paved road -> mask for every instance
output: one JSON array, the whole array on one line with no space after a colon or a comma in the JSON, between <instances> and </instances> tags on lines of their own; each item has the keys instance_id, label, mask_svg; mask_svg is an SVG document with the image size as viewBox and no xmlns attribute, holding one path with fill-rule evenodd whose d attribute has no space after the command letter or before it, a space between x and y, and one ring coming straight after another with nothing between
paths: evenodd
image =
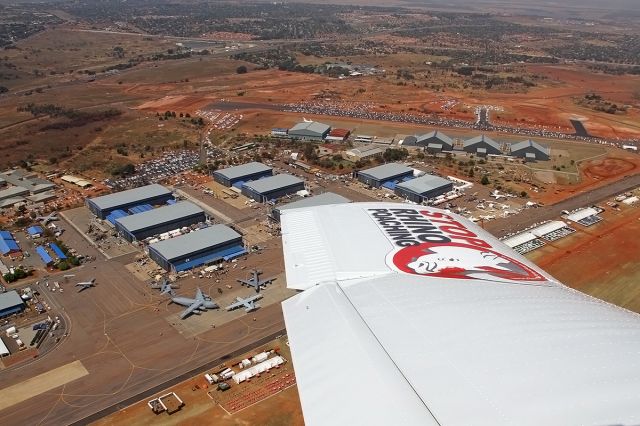
<instances>
[{"instance_id":1,"label":"paved road","mask_svg":"<svg viewBox=\"0 0 640 426\"><path fill-rule=\"evenodd\" d=\"M613 196L623 193L640 186L640 174L628 176L623 179L601 187L586 192L582 192L553 205L524 211L518 215L506 218L502 218L489 222L485 225L485 229L494 235L500 237L526 228L533 225L534 223L556 219L560 216L562 211L566 210L570 211L579 208L596 204L601 202Z\"/></svg>"}]
</instances>

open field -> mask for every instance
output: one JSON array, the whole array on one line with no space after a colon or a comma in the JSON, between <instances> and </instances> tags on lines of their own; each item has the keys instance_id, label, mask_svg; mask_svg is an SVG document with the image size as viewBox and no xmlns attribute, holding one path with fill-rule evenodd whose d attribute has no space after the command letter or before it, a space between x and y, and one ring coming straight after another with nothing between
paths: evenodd
<instances>
[{"instance_id":1,"label":"open field","mask_svg":"<svg viewBox=\"0 0 640 426\"><path fill-rule=\"evenodd\" d=\"M640 251L640 242L635 236L640 234L640 208L623 206L622 211L608 210L602 214L604 221L587 228L572 224L578 232L564 239L549 244L526 255L529 258L566 285L603 300L640 313L640 263L637 258Z\"/></svg>"}]
</instances>

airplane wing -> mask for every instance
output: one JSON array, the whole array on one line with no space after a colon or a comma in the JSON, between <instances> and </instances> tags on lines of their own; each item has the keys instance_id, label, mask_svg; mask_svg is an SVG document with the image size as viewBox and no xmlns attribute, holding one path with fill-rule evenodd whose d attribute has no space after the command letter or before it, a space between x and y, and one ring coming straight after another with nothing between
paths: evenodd
<instances>
[{"instance_id":1,"label":"airplane wing","mask_svg":"<svg viewBox=\"0 0 640 426\"><path fill-rule=\"evenodd\" d=\"M198 288L196 293L195 298L196 300L204 302L205 299L203 294L200 288Z\"/></svg>"},{"instance_id":2,"label":"airplane wing","mask_svg":"<svg viewBox=\"0 0 640 426\"><path fill-rule=\"evenodd\" d=\"M180 318L183 319L192 313L197 313L197 311L204 303L205 302L201 301L198 300L192 304L180 314Z\"/></svg>"},{"instance_id":3,"label":"airplane wing","mask_svg":"<svg viewBox=\"0 0 640 426\"><path fill-rule=\"evenodd\" d=\"M245 306L252 301L257 299L252 296L253 297L243 298L237 297L235 302L234 302L230 305L226 307L226 310L229 311Z\"/></svg>"},{"instance_id":4,"label":"airplane wing","mask_svg":"<svg viewBox=\"0 0 640 426\"><path fill-rule=\"evenodd\" d=\"M253 295L243 299L243 302L248 303L259 300L260 299L263 297L261 294L256 294L254 295Z\"/></svg>"},{"instance_id":5,"label":"airplane wing","mask_svg":"<svg viewBox=\"0 0 640 426\"><path fill-rule=\"evenodd\" d=\"M407 425L569 425L640 424L640 316L568 288L464 218L436 209L414 205L382 203L357 203L291 210L282 213L282 233L288 287L305 291L283 302L283 309L305 421L308 425L328 424Z\"/></svg>"}]
</instances>

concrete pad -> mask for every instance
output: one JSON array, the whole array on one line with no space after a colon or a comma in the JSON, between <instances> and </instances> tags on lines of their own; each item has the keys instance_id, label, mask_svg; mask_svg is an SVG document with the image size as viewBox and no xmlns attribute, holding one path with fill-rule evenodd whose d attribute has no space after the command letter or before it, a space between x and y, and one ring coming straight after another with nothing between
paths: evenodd
<instances>
[{"instance_id":1,"label":"concrete pad","mask_svg":"<svg viewBox=\"0 0 640 426\"><path fill-rule=\"evenodd\" d=\"M0 390L0 411L31 398L90 374L80 361L75 361L31 378L19 383Z\"/></svg>"}]
</instances>

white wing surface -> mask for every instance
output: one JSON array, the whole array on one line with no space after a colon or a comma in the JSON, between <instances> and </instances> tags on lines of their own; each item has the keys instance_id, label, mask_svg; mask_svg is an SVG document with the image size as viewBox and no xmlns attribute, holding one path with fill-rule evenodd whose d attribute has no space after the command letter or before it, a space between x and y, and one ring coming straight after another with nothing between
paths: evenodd
<instances>
[{"instance_id":1,"label":"white wing surface","mask_svg":"<svg viewBox=\"0 0 640 426\"><path fill-rule=\"evenodd\" d=\"M605 425L640 424L640 316L570 289L562 284L464 218L435 209L412 205L381 203L357 203L290 210L282 213L283 243L288 286L306 291L282 303L306 425L390 425Z\"/></svg>"}]
</instances>

